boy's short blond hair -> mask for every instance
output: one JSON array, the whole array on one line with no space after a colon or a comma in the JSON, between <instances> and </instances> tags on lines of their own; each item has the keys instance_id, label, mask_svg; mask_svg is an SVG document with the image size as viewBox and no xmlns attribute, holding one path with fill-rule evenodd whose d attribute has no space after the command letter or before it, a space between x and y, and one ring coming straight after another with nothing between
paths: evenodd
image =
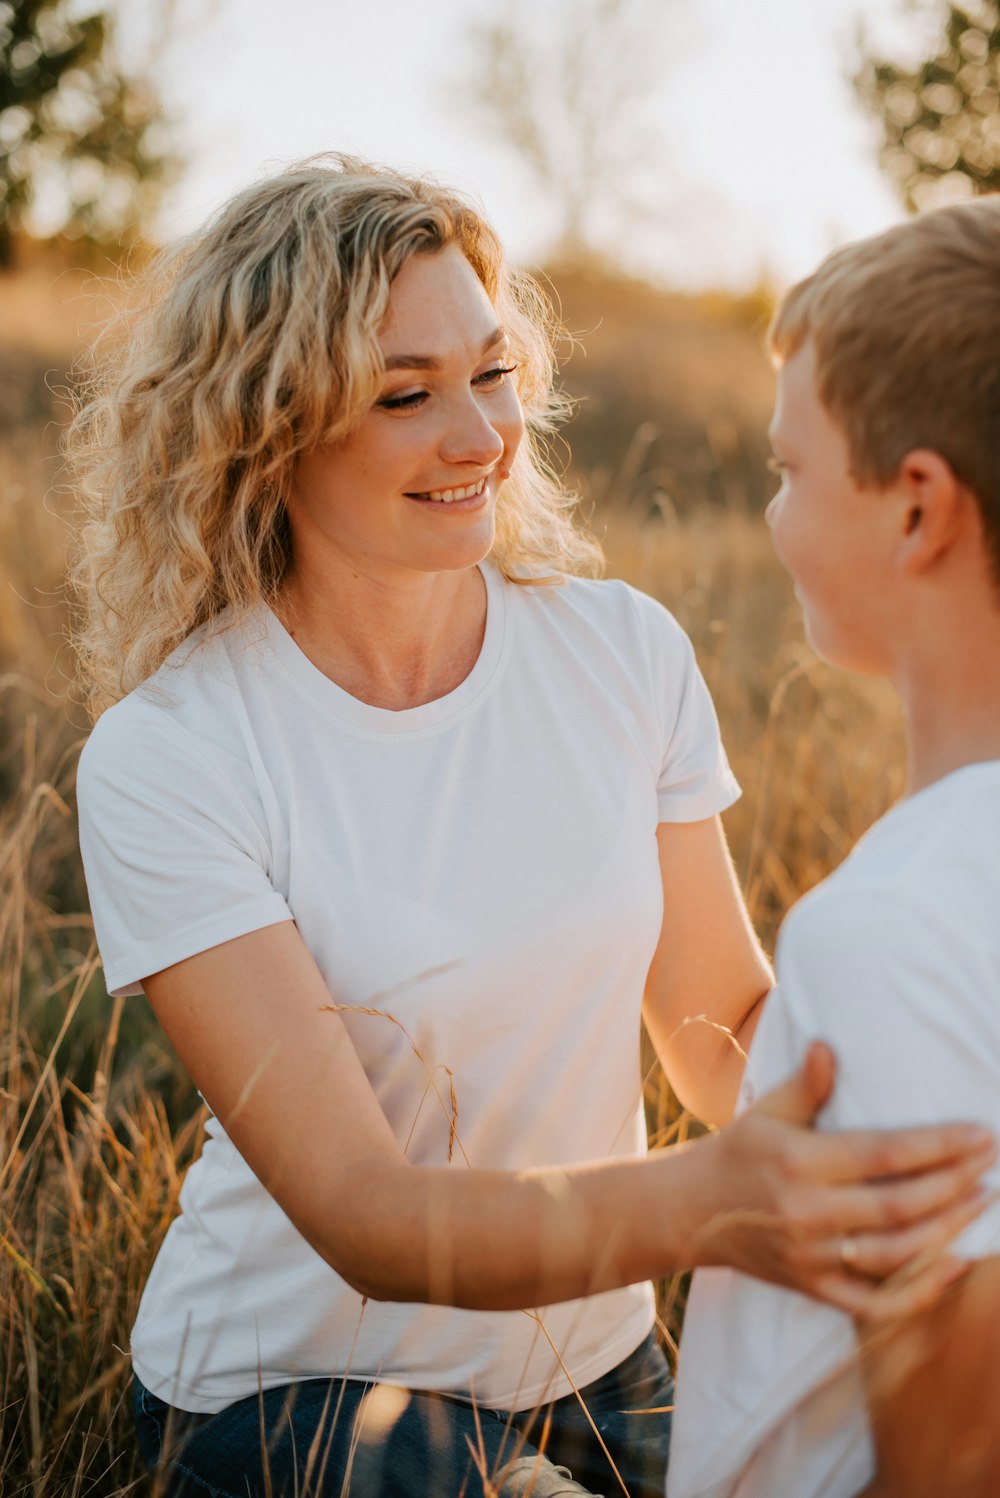
<instances>
[{"instance_id":1,"label":"boy's short blond hair","mask_svg":"<svg viewBox=\"0 0 1000 1498\"><path fill-rule=\"evenodd\" d=\"M978 499L995 574L1000 582L1000 193L934 210L876 236L843 247L827 258L814 274L791 288L778 307L769 332L769 348L777 364L785 361L810 339L815 350L818 397L847 437L854 479L861 484L887 485L894 479L907 452L921 447L937 452Z\"/></svg>"}]
</instances>

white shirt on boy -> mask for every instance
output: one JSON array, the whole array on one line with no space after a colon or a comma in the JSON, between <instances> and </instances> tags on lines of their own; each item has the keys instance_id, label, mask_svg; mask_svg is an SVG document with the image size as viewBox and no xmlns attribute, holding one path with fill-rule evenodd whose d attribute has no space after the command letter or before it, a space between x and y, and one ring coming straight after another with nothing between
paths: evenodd
<instances>
[{"instance_id":1,"label":"white shirt on boy","mask_svg":"<svg viewBox=\"0 0 1000 1498\"><path fill-rule=\"evenodd\" d=\"M838 1056L837 1084L819 1124L828 1130L974 1120L1000 1133L1000 761L968 765L901 802L868 832L838 871L795 906L782 929L777 952L777 984L750 1051L741 1107L785 1077L800 1061L810 1039L825 1038ZM874 1476L874 1452L865 1409L854 1326L847 1314L724 1268L697 1272L685 1319L667 1493L672 1498L854 1498ZM1000 1252L1000 1202L993 1201L953 1248L970 1260ZM985 1183L996 1192L1000 1174L995 1166Z\"/></svg>"}]
</instances>

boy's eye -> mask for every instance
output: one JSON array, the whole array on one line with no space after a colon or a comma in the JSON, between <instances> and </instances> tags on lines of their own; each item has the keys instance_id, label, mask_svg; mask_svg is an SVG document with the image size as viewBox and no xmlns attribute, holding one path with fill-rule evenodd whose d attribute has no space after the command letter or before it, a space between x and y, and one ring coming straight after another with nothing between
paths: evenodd
<instances>
[{"instance_id":1,"label":"boy's eye","mask_svg":"<svg viewBox=\"0 0 1000 1498\"><path fill-rule=\"evenodd\" d=\"M767 467L769 471L779 477L783 476L786 470L786 466L784 462L776 457L772 456L767 459Z\"/></svg>"}]
</instances>

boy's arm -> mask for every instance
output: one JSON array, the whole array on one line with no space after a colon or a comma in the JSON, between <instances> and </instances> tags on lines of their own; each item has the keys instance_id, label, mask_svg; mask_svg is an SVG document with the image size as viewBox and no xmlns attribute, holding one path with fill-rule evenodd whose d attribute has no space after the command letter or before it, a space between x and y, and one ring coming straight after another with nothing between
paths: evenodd
<instances>
[{"instance_id":1,"label":"boy's arm","mask_svg":"<svg viewBox=\"0 0 1000 1498\"><path fill-rule=\"evenodd\" d=\"M1000 1255L974 1262L968 1273L931 1308L900 1323L867 1333L862 1354L869 1414L877 1452L878 1476L860 1498L994 1498L1000 1491Z\"/></svg>"},{"instance_id":2,"label":"boy's arm","mask_svg":"<svg viewBox=\"0 0 1000 1498\"><path fill-rule=\"evenodd\" d=\"M832 1100L821 1116L821 1127L835 1129L920 1123L961 1116L982 1123L1000 1137L1000 1027L995 1007L996 968L993 942L962 922L930 890L922 900L903 880L903 889L830 885L792 912L779 941L777 1010L801 1045L811 1038L827 1038L838 1059L838 1077ZM935 1309L893 1328L866 1333L858 1358L880 1471L864 1498L950 1498L957 1449L984 1424L1000 1432L1000 1200L994 1195L951 1250L976 1263L955 1291ZM955 1491L955 1498L995 1498L1000 1491L1000 1453L989 1448L982 1458L985 1471ZM863 1234L852 1243L858 1274L875 1276L884 1271ZM983 1183L995 1191L1000 1173L995 1165ZM808 1420L798 1434L808 1441Z\"/></svg>"}]
</instances>

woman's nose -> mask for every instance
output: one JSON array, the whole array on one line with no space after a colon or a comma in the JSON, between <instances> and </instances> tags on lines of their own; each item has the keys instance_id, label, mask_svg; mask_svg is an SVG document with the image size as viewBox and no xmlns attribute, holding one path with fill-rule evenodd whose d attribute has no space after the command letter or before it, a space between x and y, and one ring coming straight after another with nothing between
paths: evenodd
<instances>
[{"instance_id":1,"label":"woman's nose","mask_svg":"<svg viewBox=\"0 0 1000 1498\"><path fill-rule=\"evenodd\" d=\"M440 450L442 458L453 463L475 463L482 466L494 465L504 453L506 444L502 434L475 399L470 399L454 412L441 441Z\"/></svg>"}]
</instances>

